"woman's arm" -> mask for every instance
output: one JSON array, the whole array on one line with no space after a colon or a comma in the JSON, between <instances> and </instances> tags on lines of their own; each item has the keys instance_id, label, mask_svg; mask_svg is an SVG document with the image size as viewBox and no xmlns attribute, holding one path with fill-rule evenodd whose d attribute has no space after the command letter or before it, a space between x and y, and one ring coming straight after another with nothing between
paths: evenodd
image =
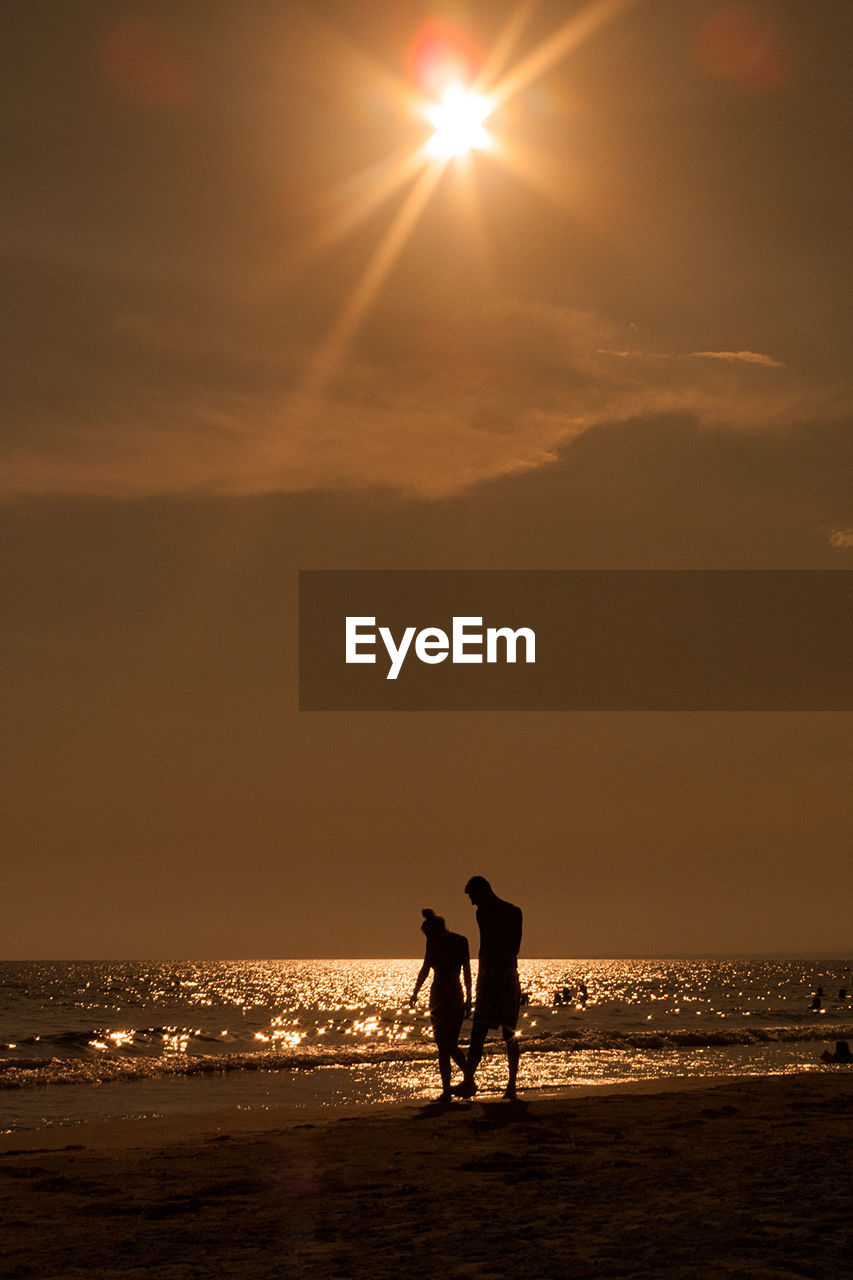
<instances>
[{"instance_id":1,"label":"woman's arm","mask_svg":"<svg viewBox=\"0 0 853 1280\"><path fill-rule=\"evenodd\" d=\"M427 954L418 974L413 992L410 998L409 1004L413 1007L417 1001L418 994L429 973L431 966L430 960Z\"/></svg>"},{"instance_id":2,"label":"woman's arm","mask_svg":"<svg viewBox=\"0 0 853 1280\"><path fill-rule=\"evenodd\" d=\"M462 967L465 992L465 1006L464 1015L466 1018L470 1016L472 1003L472 984L469 954L466 949Z\"/></svg>"}]
</instances>

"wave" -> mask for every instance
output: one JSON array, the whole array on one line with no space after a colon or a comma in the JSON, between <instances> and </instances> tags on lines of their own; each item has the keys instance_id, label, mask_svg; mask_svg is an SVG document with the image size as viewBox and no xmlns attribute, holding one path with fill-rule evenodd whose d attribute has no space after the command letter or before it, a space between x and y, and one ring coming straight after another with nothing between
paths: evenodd
<instances>
[{"instance_id":1,"label":"wave","mask_svg":"<svg viewBox=\"0 0 853 1280\"><path fill-rule=\"evenodd\" d=\"M152 1079L219 1075L239 1071L266 1072L309 1070L330 1067L346 1068L384 1063L405 1063L431 1059L436 1051L429 1040L417 1044L330 1046L199 1054L178 1052L146 1056L112 1048L85 1057L22 1057L0 1060L0 1091L52 1085L95 1085ZM853 1024L830 1027L813 1023L808 1025L623 1032L598 1028L566 1028L523 1038L523 1052L541 1054L594 1052L599 1051L627 1054L633 1052L654 1053L669 1050L812 1042L842 1039L853 1040ZM91 1043L84 1033L68 1033L55 1039L88 1047ZM487 1044L488 1053L503 1052L499 1040ZM152 1035L163 1029L149 1029Z\"/></svg>"},{"instance_id":2,"label":"wave","mask_svg":"<svg viewBox=\"0 0 853 1280\"><path fill-rule=\"evenodd\" d=\"M96 1059L66 1058L40 1058L0 1061L0 1089L18 1089L42 1085L93 1084L222 1074L241 1070L254 1072L315 1069L321 1067L351 1067L382 1062L423 1060L433 1057L434 1048L426 1042L420 1046L386 1048L356 1047L350 1048L282 1050L228 1053L206 1056L178 1054L153 1058L102 1056Z\"/></svg>"},{"instance_id":3,"label":"wave","mask_svg":"<svg viewBox=\"0 0 853 1280\"><path fill-rule=\"evenodd\" d=\"M832 1024L823 1022L797 1025L722 1027L618 1032L599 1028L565 1029L525 1038L525 1047L538 1052L584 1050L618 1050L631 1049L646 1051L674 1048L745 1046L767 1043L797 1043L807 1041L825 1041L853 1038L853 1025Z\"/></svg>"},{"instance_id":4,"label":"wave","mask_svg":"<svg viewBox=\"0 0 853 1280\"><path fill-rule=\"evenodd\" d=\"M26 1046L44 1050L53 1045L66 1053L85 1052L93 1047L104 1048L106 1042L113 1041L112 1045L106 1044L108 1048L120 1048L126 1052L163 1052L163 1042L177 1039L197 1041L201 1043L222 1044L221 1037L190 1029L172 1026L137 1027L130 1031L113 1032L100 1027L78 1030L71 1030L18 1038L13 1045L7 1045L6 1050Z\"/></svg>"}]
</instances>

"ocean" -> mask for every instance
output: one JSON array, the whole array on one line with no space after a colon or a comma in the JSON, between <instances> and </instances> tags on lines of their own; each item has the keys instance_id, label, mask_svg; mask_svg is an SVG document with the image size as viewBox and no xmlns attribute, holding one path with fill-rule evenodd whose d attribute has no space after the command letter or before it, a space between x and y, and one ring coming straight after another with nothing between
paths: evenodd
<instances>
[{"instance_id":1,"label":"ocean","mask_svg":"<svg viewBox=\"0 0 853 1280\"><path fill-rule=\"evenodd\" d=\"M383 960L292 960L175 962L0 962L0 1131L130 1117L207 1111L428 1100L440 1091L425 988L414 1011L407 1003L421 962L418 958ZM762 959L522 959L519 969L526 1001L519 1024L522 1052L519 1088L527 1098L550 1090L680 1078L707 1078L830 1070L819 1057L838 1040L853 1040L853 971L843 960ZM493 1035L477 1079L484 1095L504 1087L505 1059L500 1038Z\"/></svg>"}]
</instances>

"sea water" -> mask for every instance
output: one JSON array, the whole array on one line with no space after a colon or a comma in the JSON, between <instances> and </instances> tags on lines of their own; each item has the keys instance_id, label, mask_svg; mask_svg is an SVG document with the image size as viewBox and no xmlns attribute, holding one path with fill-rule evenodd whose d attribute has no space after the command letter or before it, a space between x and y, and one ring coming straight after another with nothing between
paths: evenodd
<instances>
[{"instance_id":1,"label":"sea water","mask_svg":"<svg viewBox=\"0 0 853 1280\"><path fill-rule=\"evenodd\" d=\"M438 1078L425 990L416 1009L408 1006L420 959L388 960L285 960L158 963L54 962L0 963L0 1131L135 1116L233 1109L425 1100L438 1093ZM628 1082L825 1070L819 1056L838 1039L853 1040L853 974L845 960L764 959L553 959L520 961L521 984L526 998L518 1028L522 1051L520 1086L528 1097L539 1091ZM500 1037L493 1036L477 1078L482 1093L504 1089L506 1067Z\"/></svg>"}]
</instances>

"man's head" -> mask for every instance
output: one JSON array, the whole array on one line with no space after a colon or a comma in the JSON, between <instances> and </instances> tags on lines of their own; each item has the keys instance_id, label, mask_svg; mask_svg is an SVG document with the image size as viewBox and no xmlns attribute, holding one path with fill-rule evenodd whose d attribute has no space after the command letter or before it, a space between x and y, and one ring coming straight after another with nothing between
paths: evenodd
<instances>
[{"instance_id":1,"label":"man's head","mask_svg":"<svg viewBox=\"0 0 853 1280\"><path fill-rule=\"evenodd\" d=\"M465 887L465 891L474 905L479 905L488 898L493 896L493 891L489 882L482 876L475 875L469 879Z\"/></svg>"}]
</instances>

